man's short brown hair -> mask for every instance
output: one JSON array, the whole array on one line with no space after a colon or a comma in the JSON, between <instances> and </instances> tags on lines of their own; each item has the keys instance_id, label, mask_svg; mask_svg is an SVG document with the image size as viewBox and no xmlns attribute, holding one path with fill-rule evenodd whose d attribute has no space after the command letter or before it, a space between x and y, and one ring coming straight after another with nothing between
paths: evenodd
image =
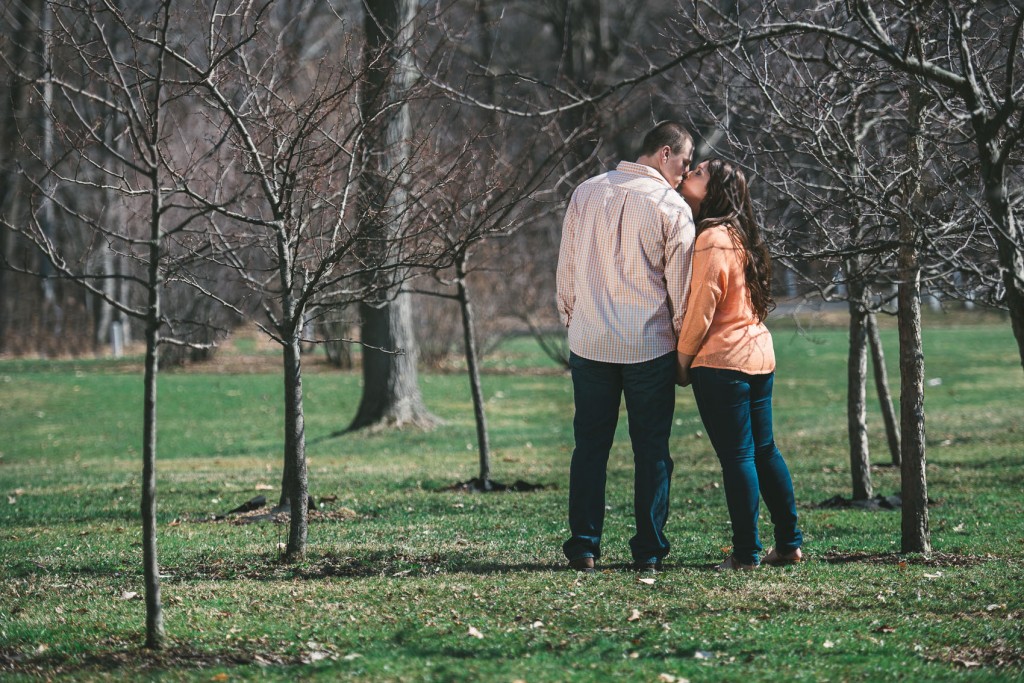
<instances>
[{"instance_id":1,"label":"man's short brown hair","mask_svg":"<svg viewBox=\"0 0 1024 683\"><path fill-rule=\"evenodd\" d=\"M641 149L641 156L648 156L655 153L664 146L668 146L674 155L681 153L687 144L692 146L693 142L692 136L683 125L675 121L662 121L649 131L644 138Z\"/></svg>"}]
</instances>

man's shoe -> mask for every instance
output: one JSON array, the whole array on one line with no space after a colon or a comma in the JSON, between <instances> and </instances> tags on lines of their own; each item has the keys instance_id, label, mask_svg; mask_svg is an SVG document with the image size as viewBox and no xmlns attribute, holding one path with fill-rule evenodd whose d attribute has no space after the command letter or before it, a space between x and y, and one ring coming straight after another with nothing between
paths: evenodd
<instances>
[{"instance_id":1,"label":"man's shoe","mask_svg":"<svg viewBox=\"0 0 1024 683\"><path fill-rule=\"evenodd\" d=\"M659 560L651 560L649 561L634 561L632 566L633 570L643 574L655 574L662 571L662 562Z\"/></svg>"},{"instance_id":2,"label":"man's shoe","mask_svg":"<svg viewBox=\"0 0 1024 683\"><path fill-rule=\"evenodd\" d=\"M803 556L802 551L798 548L788 552L779 553L774 547L765 557L762 563L771 566L783 566L797 564L803 561Z\"/></svg>"},{"instance_id":3,"label":"man's shoe","mask_svg":"<svg viewBox=\"0 0 1024 683\"><path fill-rule=\"evenodd\" d=\"M595 562L593 557L588 556L575 559L569 561L569 567L575 571L587 573L595 573Z\"/></svg>"},{"instance_id":4,"label":"man's shoe","mask_svg":"<svg viewBox=\"0 0 1024 683\"><path fill-rule=\"evenodd\" d=\"M739 562L731 553L723 562L715 567L715 571L724 572L738 570L751 571L756 569L760 566L756 564L744 564Z\"/></svg>"}]
</instances>

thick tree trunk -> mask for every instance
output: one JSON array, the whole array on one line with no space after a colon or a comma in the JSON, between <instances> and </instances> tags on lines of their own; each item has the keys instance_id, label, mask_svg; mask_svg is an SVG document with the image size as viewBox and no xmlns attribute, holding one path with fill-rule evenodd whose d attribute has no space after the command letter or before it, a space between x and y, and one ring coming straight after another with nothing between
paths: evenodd
<instances>
[{"instance_id":1,"label":"thick tree trunk","mask_svg":"<svg viewBox=\"0 0 1024 683\"><path fill-rule=\"evenodd\" d=\"M464 336L464 348L471 388L478 443L480 485L486 490L490 490L491 470L491 457L488 430L478 362L478 356L473 315L469 292L466 283L465 256L461 256L456 263L457 295L461 310Z\"/></svg>"},{"instance_id":2,"label":"thick tree trunk","mask_svg":"<svg viewBox=\"0 0 1024 683\"><path fill-rule=\"evenodd\" d=\"M16 209L8 211L21 203L9 200L17 197L20 176L15 162L20 122L24 114L27 87L25 81L14 72L24 72L31 50L33 36L38 27L33 20L33 16L38 16L38 0L30 0L12 4L9 9L11 23L15 29L10 39L8 57L14 67L9 76L8 89L0 104L3 117L0 133L0 215L4 215L13 222L19 221ZM7 349L11 315L14 309L14 296L10 289L8 271L0 266L0 354ZM14 240L12 233L6 228L0 225L0 260L10 257Z\"/></svg>"},{"instance_id":3,"label":"thick tree trunk","mask_svg":"<svg viewBox=\"0 0 1024 683\"><path fill-rule=\"evenodd\" d=\"M897 467L901 465L899 426L892 400L884 354L877 323L877 315L873 312L869 312L866 317L866 323L874 373L875 384L883 419L886 436L892 464Z\"/></svg>"},{"instance_id":4,"label":"thick tree trunk","mask_svg":"<svg viewBox=\"0 0 1024 683\"><path fill-rule=\"evenodd\" d=\"M363 303L360 307L362 320L363 362L362 366L364 383L361 401L356 415L349 429L397 427L412 426L427 429L437 425L439 420L427 411L419 389L417 364L418 350L412 324L411 295L402 293L382 309Z\"/></svg>"},{"instance_id":5,"label":"thick tree trunk","mask_svg":"<svg viewBox=\"0 0 1024 683\"><path fill-rule=\"evenodd\" d=\"M850 313L848 369L848 434L853 500L868 500L873 494L871 478L866 408L867 360L867 346L866 313L862 301L863 286L851 281L849 305Z\"/></svg>"},{"instance_id":6,"label":"thick tree trunk","mask_svg":"<svg viewBox=\"0 0 1024 683\"><path fill-rule=\"evenodd\" d=\"M898 259L899 279L898 306L901 382L901 471L902 523L901 552L930 552L927 485L924 398L924 356L921 336L920 301L920 283L921 271L918 254L919 227L914 217L920 200L920 174L915 172L908 176L903 213L900 220L900 244ZM918 90L911 92L908 127L911 132L908 144L908 167L914 170L922 168L923 151L919 134L924 95Z\"/></svg>"},{"instance_id":7,"label":"thick tree trunk","mask_svg":"<svg viewBox=\"0 0 1024 683\"><path fill-rule=\"evenodd\" d=\"M926 552L930 550L926 465L924 396L924 360L921 336L920 305L920 274L912 247L902 247L900 259L901 283L899 287L899 320L901 387L901 456L902 538L901 547L903 552Z\"/></svg>"},{"instance_id":8,"label":"thick tree trunk","mask_svg":"<svg viewBox=\"0 0 1024 683\"><path fill-rule=\"evenodd\" d=\"M412 124L406 102L413 66L408 50L416 8L415 0L366 0L364 26L367 82L361 93L361 103L364 119L369 122L366 137L366 169L361 179L358 202L365 232L380 245L401 237L408 207L403 166L409 155ZM363 393L359 407L349 429L413 426L430 428L439 422L427 411L419 391L417 365L418 351L412 323L411 302L407 294L393 295L402 274L384 271L372 284L383 292L376 303L361 303L361 340L363 344Z\"/></svg>"},{"instance_id":9,"label":"thick tree trunk","mask_svg":"<svg viewBox=\"0 0 1024 683\"><path fill-rule=\"evenodd\" d=\"M308 533L308 483L305 451L304 418L301 366L301 352L298 328L294 328L286 341L283 352L284 368L285 432L285 456L286 470L291 472L283 484L288 493L290 512L289 537L286 552L286 561L293 562L300 560L304 555Z\"/></svg>"}]
</instances>

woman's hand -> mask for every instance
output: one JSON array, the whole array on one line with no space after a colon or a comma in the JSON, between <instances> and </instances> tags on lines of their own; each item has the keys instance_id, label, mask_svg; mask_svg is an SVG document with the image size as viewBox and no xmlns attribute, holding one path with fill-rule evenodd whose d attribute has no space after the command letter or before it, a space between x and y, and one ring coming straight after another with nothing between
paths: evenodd
<instances>
[{"instance_id":1,"label":"woman's hand","mask_svg":"<svg viewBox=\"0 0 1024 683\"><path fill-rule=\"evenodd\" d=\"M689 369L695 356L677 352L677 361L676 384L681 387L685 387L690 384Z\"/></svg>"}]
</instances>

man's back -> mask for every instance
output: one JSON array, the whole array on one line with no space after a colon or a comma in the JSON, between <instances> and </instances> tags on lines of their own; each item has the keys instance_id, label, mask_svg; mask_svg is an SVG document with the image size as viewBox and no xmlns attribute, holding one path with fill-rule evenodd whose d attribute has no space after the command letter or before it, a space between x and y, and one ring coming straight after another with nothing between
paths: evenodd
<instances>
[{"instance_id":1,"label":"man's back","mask_svg":"<svg viewBox=\"0 0 1024 683\"><path fill-rule=\"evenodd\" d=\"M568 323L570 350L582 357L603 362L634 363L649 360L673 350L684 312L689 286L694 228L689 206L656 170L639 163L623 162L614 170L584 182L575 190L566 214L558 270L558 303L564 322Z\"/></svg>"}]
</instances>

